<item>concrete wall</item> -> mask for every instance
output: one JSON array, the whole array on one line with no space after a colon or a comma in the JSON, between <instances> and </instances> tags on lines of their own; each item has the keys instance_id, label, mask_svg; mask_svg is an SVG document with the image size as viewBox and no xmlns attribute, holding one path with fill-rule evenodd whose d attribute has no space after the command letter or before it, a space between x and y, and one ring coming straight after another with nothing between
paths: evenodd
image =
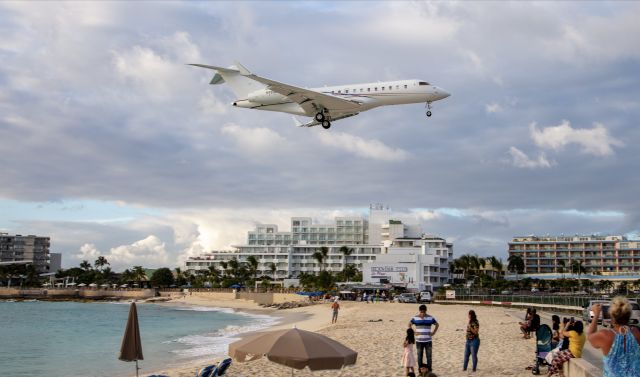
<instances>
[{"instance_id":1,"label":"concrete wall","mask_svg":"<svg viewBox=\"0 0 640 377\"><path fill-rule=\"evenodd\" d=\"M190 295L204 298L208 298L212 300L235 300L237 299L253 301L260 305L267 305L297 301L307 301L309 297L290 293L262 292L256 293L252 292L236 291L189 291ZM178 297L182 296L182 292L176 291L161 291L160 295L164 297Z\"/></svg>"},{"instance_id":2,"label":"concrete wall","mask_svg":"<svg viewBox=\"0 0 640 377\"><path fill-rule=\"evenodd\" d=\"M569 362L563 364L563 372L566 377L600 377L603 375L603 371L581 358L575 358L569 360Z\"/></svg>"},{"instance_id":3,"label":"concrete wall","mask_svg":"<svg viewBox=\"0 0 640 377\"><path fill-rule=\"evenodd\" d=\"M151 289L120 290L76 289L65 288L43 289L26 289L0 288L0 298L30 298L53 299L63 299L67 298L82 299L95 299L97 300L110 298L129 299L143 299L150 298L155 296L155 290Z\"/></svg>"}]
</instances>

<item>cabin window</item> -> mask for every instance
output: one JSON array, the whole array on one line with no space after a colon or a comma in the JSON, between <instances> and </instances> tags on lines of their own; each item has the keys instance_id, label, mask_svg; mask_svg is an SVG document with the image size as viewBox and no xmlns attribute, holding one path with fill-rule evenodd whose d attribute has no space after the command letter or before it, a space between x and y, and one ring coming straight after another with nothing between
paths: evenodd
<instances>
[{"instance_id":1,"label":"cabin window","mask_svg":"<svg viewBox=\"0 0 640 377\"><path fill-rule=\"evenodd\" d=\"M341 90L338 90L338 94L341 94Z\"/></svg>"},{"instance_id":2,"label":"cabin window","mask_svg":"<svg viewBox=\"0 0 640 377\"><path fill-rule=\"evenodd\" d=\"M396 85L396 89L399 89L399 85Z\"/></svg>"},{"instance_id":3,"label":"cabin window","mask_svg":"<svg viewBox=\"0 0 640 377\"><path fill-rule=\"evenodd\" d=\"M374 91L377 91L379 89L376 87L374 87Z\"/></svg>"},{"instance_id":4,"label":"cabin window","mask_svg":"<svg viewBox=\"0 0 640 377\"><path fill-rule=\"evenodd\" d=\"M332 90L331 93L334 94L336 93Z\"/></svg>"},{"instance_id":5,"label":"cabin window","mask_svg":"<svg viewBox=\"0 0 640 377\"><path fill-rule=\"evenodd\" d=\"M409 87L405 84L404 87L406 89Z\"/></svg>"},{"instance_id":6,"label":"cabin window","mask_svg":"<svg viewBox=\"0 0 640 377\"><path fill-rule=\"evenodd\" d=\"M392 86L389 86L389 90L392 90Z\"/></svg>"},{"instance_id":7,"label":"cabin window","mask_svg":"<svg viewBox=\"0 0 640 377\"><path fill-rule=\"evenodd\" d=\"M370 88L367 88L367 92L370 92Z\"/></svg>"},{"instance_id":8,"label":"cabin window","mask_svg":"<svg viewBox=\"0 0 640 377\"><path fill-rule=\"evenodd\" d=\"M381 87L381 90L384 90L385 88L386 87Z\"/></svg>"},{"instance_id":9,"label":"cabin window","mask_svg":"<svg viewBox=\"0 0 640 377\"><path fill-rule=\"evenodd\" d=\"M345 90L345 93L348 94L349 92L349 90Z\"/></svg>"},{"instance_id":10,"label":"cabin window","mask_svg":"<svg viewBox=\"0 0 640 377\"><path fill-rule=\"evenodd\" d=\"M419 85L431 85L427 82L419 82Z\"/></svg>"},{"instance_id":11,"label":"cabin window","mask_svg":"<svg viewBox=\"0 0 640 377\"><path fill-rule=\"evenodd\" d=\"M360 92L363 92L363 88L360 88Z\"/></svg>"}]
</instances>

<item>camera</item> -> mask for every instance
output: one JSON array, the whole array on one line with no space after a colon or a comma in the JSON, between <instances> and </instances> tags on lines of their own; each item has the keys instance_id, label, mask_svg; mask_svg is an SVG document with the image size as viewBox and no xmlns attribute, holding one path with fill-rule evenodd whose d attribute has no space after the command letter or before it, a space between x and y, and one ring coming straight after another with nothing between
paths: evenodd
<instances>
[{"instance_id":1,"label":"camera","mask_svg":"<svg viewBox=\"0 0 640 377\"><path fill-rule=\"evenodd\" d=\"M569 318L565 317L563 317L563 323L565 323L569 322Z\"/></svg>"},{"instance_id":2,"label":"camera","mask_svg":"<svg viewBox=\"0 0 640 377\"><path fill-rule=\"evenodd\" d=\"M574 323L574 317L570 317L570 323Z\"/></svg>"}]
</instances>

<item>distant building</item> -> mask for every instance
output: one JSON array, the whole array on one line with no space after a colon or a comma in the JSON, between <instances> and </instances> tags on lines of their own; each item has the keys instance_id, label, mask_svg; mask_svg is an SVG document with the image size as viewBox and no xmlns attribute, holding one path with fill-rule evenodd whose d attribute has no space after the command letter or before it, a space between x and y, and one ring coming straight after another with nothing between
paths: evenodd
<instances>
[{"instance_id":1,"label":"distant building","mask_svg":"<svg viewBox=\"0 0 640 377\"><path fill-rule=\"evenodd\" d=\"M0 261L3 264L13 264L10 262L17 262L17 264L32 264L38 273L45 273L49 272L50 255L49 251L50 243L50 237L40 237L33 235L21 236L23 235L10 235L7 233L0 233Z\"/></svg>"},{"instance_id":2,"label":"distant building","mask_svg":"<svg viewBox=\"0 0 640 377\"><path fill-rule=\"evenodd\" d=\"M587 275L612 276L619 275L637 275L640 271L640 240L628 240L625 236L616 235L610 236L577 235L573 236L536 236L514 237L508 245L509 256L518 255L522 257L525 267L524 274L552 274L557 277L563 274L569 275L576 271L572 271L572 265L577 261L582 263Z\"/></svg>"},{"instance_id":3,"label":"distant building","mask_svg":"<svg viewBox=\"0 0 640 377\"><path fill-rule=\"evenodd\" d=\"M49 272L52 273L56 273L60 270L62 269L62 254L60 253L50 253L50 261Z\"/></svg>"},{"instance_id":4,"label":"distant building","mask_svg":"<svg viewBox=\"0 0 640 377\"><path fill-rule=\"evenodd\" d=\"M452 259L452 245L437 237L422 235L418 225L408 224L392 219L389 209L378 204L370 206L369 218L360 216L350 217L336 217L332 223L314 224L311 217L291 217L291 231L279 231L276 224L258 224L254 231L249 231L246 244L233 246L233 251L212 251L197 257L191 257L185 263L185 270L192 273L214 266L218 270L222 270L221 264L234 259L244 263L250 255L258 259L258 275L264 275L280 279L291 277L296 278L302 273L318 274L321 269L316 259L312 255L322 247L327 247L329 252L323 269L335 273L342 271L347 263L353 265L362 272L365 282L383 282L394 283L417 288L426 284L437 288L449 280L448 262L444 264L443 259ZM369 273L379 267L401 265L407 268L406 273L391 274ZM343 245L354 251L347 258L340 250ZM272 273L272 264L276 266Z\"/></svg>"}]
</instances>

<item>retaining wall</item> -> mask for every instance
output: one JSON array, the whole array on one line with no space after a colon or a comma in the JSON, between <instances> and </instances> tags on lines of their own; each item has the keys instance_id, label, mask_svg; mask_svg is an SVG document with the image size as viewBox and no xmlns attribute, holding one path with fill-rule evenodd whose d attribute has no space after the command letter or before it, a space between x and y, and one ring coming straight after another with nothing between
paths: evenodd
<instances>
[{"instance_id":1,"label":"retaining wall","mask_svg":"<svg viewBox=\"0 0 640 377\"><path fill-rule=\"evenodd\" d=\"M569 360L569 362L563 364L563 372L566 377L600 377L603 375L603 371L581 358L575 358Z\"/></svg>"},{"instance_id":2,"label":"retaining wall","mask_svg":"<svg viewBox=\"0 0 640 377\"><path fill-rule=\"evenodd\" d=\"M42 289L26 289L0 288L0 297L6 299L12 298L17 299L25 298L54 299L63 299L67 298L76 299L90 299L99 300L112 298L125 299L143 299L155 297L155 289L137 289L125 290L83 289L64 288Z\"/></svg>"},{"instance_id":3,"label":"retaining wall","mask_svg":"<svg viewBox=\"0 0 640 377\"><path fill-rule=\"evenodd\" d=\"M224 291L189 291L189 295L199 297L208 298L212 300L234 300L238 299L254 301L256 303L260 305L269 305L287 302L300 301L307 301L309 297L288 293L266 292ZM164 297L181 297L184 293L175 291L161 291L160 295Z\"/></svg>"}]
</instances>

